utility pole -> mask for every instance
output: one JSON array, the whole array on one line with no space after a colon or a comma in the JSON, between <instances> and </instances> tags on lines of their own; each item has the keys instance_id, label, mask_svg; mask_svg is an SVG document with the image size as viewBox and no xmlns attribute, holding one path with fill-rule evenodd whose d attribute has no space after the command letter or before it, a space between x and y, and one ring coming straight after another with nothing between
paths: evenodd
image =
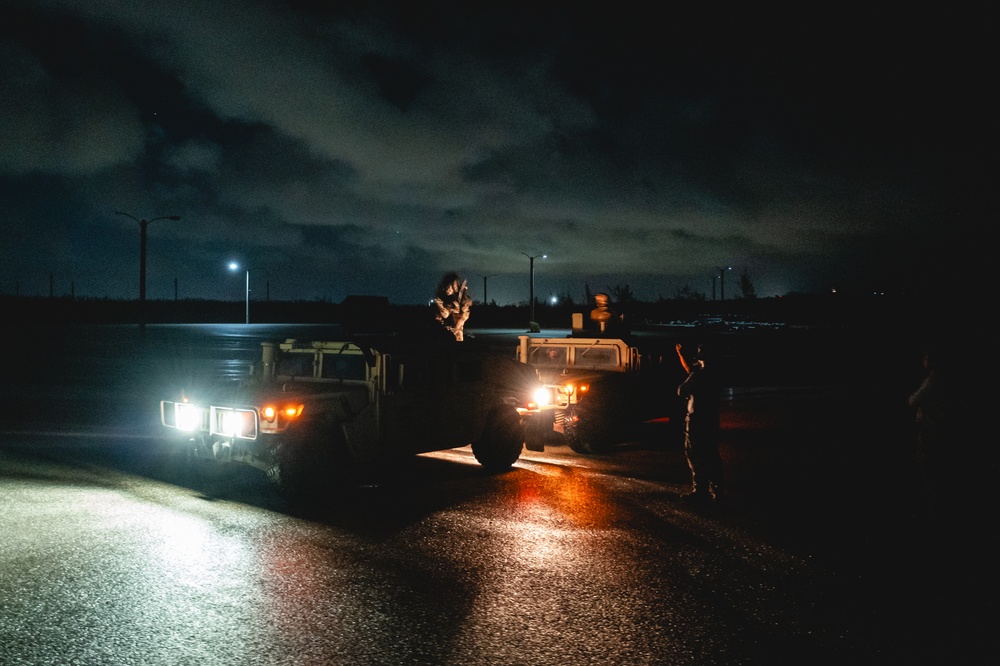
<instances>
[{"instance_id":1,"label":"utility pole","mask_svg":"<svg viewBox=\"0 0 1000 666\"><path fill-rule=\"evenodd\" d=\"M177 215L161 216L150 219L140 219L126 212L116 210L114 214L128 217L140 224L140 255L139 298L139 307L140 329L144 331L145 325L146 276L147 227L149 223L163 219L177 221L182 219Z\"/></svg>"},{"instance_id":2,"label":"utility pole","mask_svg":"<svg viewBox=\"0 0 1000 666\"><path fill-rule=\"evenodd\" d=\"M487 282L488 278L498 276L495 274L493 275L482 275L483 281L483 297L482 302L484 305L488 303L487 294Z\"/></svg>"}]
</instances>

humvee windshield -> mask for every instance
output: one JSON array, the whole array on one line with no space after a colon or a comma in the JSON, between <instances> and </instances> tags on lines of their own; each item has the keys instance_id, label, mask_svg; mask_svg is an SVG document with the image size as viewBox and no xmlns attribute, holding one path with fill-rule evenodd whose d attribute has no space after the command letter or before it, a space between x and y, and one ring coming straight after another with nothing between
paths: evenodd
<instances>
[{"instance_id":1,"label":"humvee windshield","mask_svg":"<svg viewBox=\"0 0 1000 666\"><path fill-rule=\"evenodd\" d=\"M530 364L538 366L556 366L565 367L568 363L568 348L564 346L541 346L530 349Z\"/></svg>"},{"instance_id":2,"label":"humvee windshield","mask_svg":"<svg viewBox=\"0 0 1000 666\"><path fill-rule=\"evenodd\" d=\"M601 369L617 369L621 364L618 347L612 346L592 346L540 345L529 349L529 363L537 367L558 367L562 368L572 366Z\"/></svg>"},{"instance_id":3,"label":"humvee windshield","mask_svg":"<svg viewBox=\"0 0 1000 666\"><path fill-rule=\"evenodd\" d=\"M347 379L366 380L366 366L364 358L361 354L328 353L322 355L321 376L326 379Z\"/></svg>"},{"instance_id":4,"label":"humvee windshield","mask_svg":"<svg viewBox=\"0 0 1000 666\"><path fill-rule=\"evenodd\" d=\"M312 351L308 353L286 353L276 360L276 370L275 374L280 376L303 377L314 377L314 371L313 371L315 355Z\"/></svg>"},{"instance_id":5,"label":"humvee windshield","mask_svg":"<svg viewBox=\"0 0 1000 666\"><path fill-rule=\"evenodd\" d=\"M596 347L576 348L575 361L575 365L594 368L607 367L615 368L619 366L618 351L616 347L605 346L603 347Z\"/></svg>"}]
</instances>

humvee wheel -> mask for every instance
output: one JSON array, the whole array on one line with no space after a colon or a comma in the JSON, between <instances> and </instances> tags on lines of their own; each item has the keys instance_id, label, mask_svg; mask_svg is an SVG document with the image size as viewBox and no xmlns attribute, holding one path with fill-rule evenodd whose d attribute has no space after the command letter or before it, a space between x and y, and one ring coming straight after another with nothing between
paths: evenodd
<instances>
[{"instance_id":1,"label":"humvee wheel","mask_svg":"<svg viewBox=\"0 0 1000 666\"><path fill-rule=\"evenodd\" d=\"M606 453L613 448L617 431L615 420L600 410L583 408L582 404L576 411L576 418L572 426L565 429L566 439L569 446L574 452L585 454L597 454Z\"/></svg>"},{"instance_id":2,"label":"humvee wheel","mask_svg":"<svg viewBox=\"0 0 1000 666\"><path fill-rule=\"evenodd\" d=\"M300 425L287 431L278 444L277 451L276 479L280 490L286 497L295 500L315 500L331 494L340 488L353 470L354 464L349 452L343 430L338 423L319 422Z\"/></svg>"},{"instance_id":3,"label":"humvee wheel","mask_svg":"<svg viewBox=\"0 0 1000 666\"><path fill-rule=\"evenodd\" d=\"M525 428L525 438L524 445L527 450L532 451L544 451L546 443L548 443L552 437L553 433L552 419L541 418L541 414L538 418L528 419Z\"/></svg>"},{"instance_id":4,"label":"humvee wheel","mask_svg":"<svg viewBox=\"0 0 1000 666\"><path fill-rule=\"evenodd\" d=\"M520 416L513 407L495 411L486 426L481 438L472 443L472 451L478 462L490 472L504 471L511 468L520 456L525 440L525 430Z\"/></svg>"}]
</instances>

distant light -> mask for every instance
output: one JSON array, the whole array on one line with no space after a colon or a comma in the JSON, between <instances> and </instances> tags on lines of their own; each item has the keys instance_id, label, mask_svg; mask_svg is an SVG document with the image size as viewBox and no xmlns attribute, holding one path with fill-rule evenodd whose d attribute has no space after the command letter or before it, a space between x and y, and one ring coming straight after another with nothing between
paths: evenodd
<instances>
[{"instance_id":1,"label":"distant light","mask_svg":"<svg viewBox=\"0 0 1000 666\"><path fill-rule=\"evenodd\" d=\"M228 266L230 270L234 271L239 269L239 264L236 262L230 262Z\"/></svg>"},{"instance_id":2,"label":"distant light","mask_svg":"<svg viewBox=\"0 0 1000 666\"><path fill-rule=\"evenodd\" d=\"M558 302L558 297L554 295L551 298L551 303L552 305L556 305Z\"/></svg>"}]
</instances>

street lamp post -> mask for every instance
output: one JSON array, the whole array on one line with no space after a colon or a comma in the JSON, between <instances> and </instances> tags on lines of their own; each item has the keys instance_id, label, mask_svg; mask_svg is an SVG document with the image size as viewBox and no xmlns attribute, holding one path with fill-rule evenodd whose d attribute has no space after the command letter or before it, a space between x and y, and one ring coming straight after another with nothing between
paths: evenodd
<instances>
[{"instance_id":1,"label":"street lamp post","mask_svg":"<svg viewBox=\"0 0 1000 666\"><path fill-rule=\"evenodd\" d=\"M729 267L719 267L720 293L720 317L724 323L726 319L725 296L724 286L725 282L725 272L732 269Z\"/></svg>"},{"instance_id":2,"label":"street lamp post","mask_svg":"<svg viewBox=\"0 0 1000 666\"><path fill-rule=\"evenodd\" d=\"M731 270L731 267L719 267L720 293L720 301L725 301L724 291L724 287L725 271Z\"/></svg>"},{"instance_id":3,"label":"street lamp post","mask_svg":"<svg viewBox=\"0 0 1000 666\"><path fill-rule=\"evenodd\" d=\"M260 270L269 276L270 272L268 269L262 269L258 267L246 267L245 272L245 323L250 324L249 309L250 279L250 271L252 270L256 271ZM240 269L239 262L231 261L228 266L230 270L235 271ZM269 302L269 280L268 278L267 287L267 294L266 298Z\"/></svg>"},{"instance_id":4,"label":"street lamp post","mask_svg":"<svg viewBox=\"0 0 1000 666\"><path fill-rule=\"evenodd\" d=\"M245 323L250 324L249 314L250 270L248 266L245 270L246 275L245 288ZM231 262L229 265L230 270L237 271L241 266L236 262Z\"/></svg>"},{"instance_id":5,"label":"street lamp post","mask_svg":"<svg viewBox=\"0 0 1000 666\"><path fill-rule=\"evenodd\" d=\"M146 281L146 259L147 237L147 227L149 223L163 219L177 221L181 219L178 215L161 216L149 219L140 219L126 212L116 210L114 214L128 217L139 223L141 231L140 236L140 278L139 296L140 328L144 328L145 324L144 309L145 309Z\"/></svg>"},{"instance_id":6,"label":"street lamp post","mask_svg":"<svg viewBox=\"0 0 1000 666\"><path fill-rule=\"evenodd\" d=\"M535 310L534 287L533 268L535 259L538 258L545 259L548 255L539 255L531 256L522 252L521 254L529 258L529 276L530 274L529 284L530 319L532 323L535 322Z\"/></svg>"}]
</instances>

